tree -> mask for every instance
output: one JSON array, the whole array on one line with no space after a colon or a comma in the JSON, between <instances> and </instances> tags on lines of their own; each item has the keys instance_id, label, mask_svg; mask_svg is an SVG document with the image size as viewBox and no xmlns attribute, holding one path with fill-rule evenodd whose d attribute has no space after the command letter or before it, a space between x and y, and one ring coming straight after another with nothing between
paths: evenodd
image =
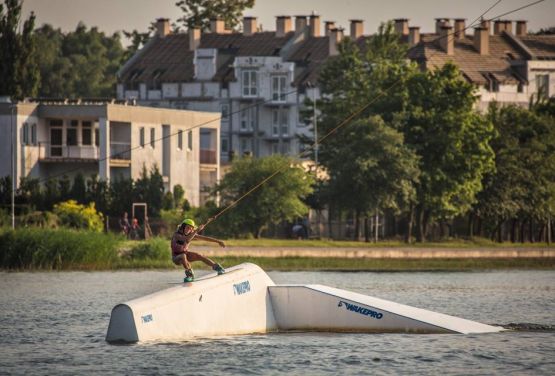
<instances>
[{"instance_id":1,"label":"tree","mask_svg":"<svg viewBox=\"0 0 555 376\"><path fill-rule=\"evenodd\" d=\"M225 208L265 179L277 171L280 172L246 197L235 206L220 217L218 221L223 220L236 236L243 233L249 233L257 238L261 236L262 231L271 224L277 224L283 221L291 221L308 213L308 207L303 203L302 199L312 192L313 178L291 159L280 155L276 155L268 157L260 158L245 157L234 161L230 171L215 188L215 192L221 196L221 205Z\"/></svg>"},{"instance_id":2,"label":"tree","mask_svg":"<svg viewBox=\"0 0 555 376\"><path fill-rule=\"evenodd\" d=\"M413 196L412 183L417 180L419 172L416 163L416 155L404 145L403 136L398 130L393 129L393 119L406 105L408 98L407 82L417 71L416 67L405 59L406 46L401 43L391 23L380 25L378 33L361 48L349 39L340 45L340 54L328 60L322 69L319 81L322 95L316 106L321 113L318 120L319 132L324 135L333 132L320 146L320 161L330 175L330 181L323 193L328 196L328 203L336 207L354 212L356 223L354 236L358 238L358 223L362 214L393 208L397 211L406 209ZM311 116L313 103L307 101L307 110L304 114L305 119ZM345 120L358 111L356 118L346 125Z\"/></svg>"},{"instance_id":3,"label":"tree","mask_svg":"<svg viewBox=\"0 0 555 376\"><path fill-rule=\"evenodd\" d=\"M39 84L40 75L36 62L36 43L33 30L34 30L35 16L32 12L28 19L24 21L20 33L18 33L21 19L22 2L18 0L5 0L4 5L0 4L0 96L9 96L18 99L28 96L36 96Z\"/></svg>"},{"instance_id":4,"label":"tree","mask_svg":"<svg viewBox=\"0 0 555 376\"><path fill-rule=\"evenodd\" d=\"M473 216L489 221L490 237L502 242L501 228L506 221L510 221L510 240L514 242L519 238L524 241L524 227L527 223L531 228L534 221L545 224L555 209L555 172L553 168L555 164L555 121L551 115L543 113L543 106L539 113L513 105L501 107L493 103L488 110L488 116L497 131L491 143L496 156L495 161L495 169L486 175L483 182L484 190L478 195L479 201L474 207ZM528 231L529 240L534 241L534 231Z\"/></svg>"},{"instance_id":5,"label":"tree","mask_svg":"<svg viewBox=\"0 0 555 376\"><path fill-rule=\"evenodd\" d=\"M193 27L197 27L207 31L210 27L210 20L217 18L223 19L227 27L234 28L241 22L241 17L244 10L254 7L255 0L179 0L176 4L184 13L183 17L178 20L187 28Z\"/></svg>"},{"instance_id":6,"label":"tree","mask_svg":"<svg viewBox=\"0 0 555 376\"><path fill-rule=\"evenodd\" d=\"M405 110L400 113L396 121L398 127L405 135L405 142L419 155L420 182L416 185L417 199L416 213L417 229L417 241L423 241L427 234L427 225L434 219L449 219L466 212L476 200L476 195L482 188L482 177L493 168L493 152L488 142L493 135L492 123L480 116L473 107L475 100L474 87L463 79L457 67L449 63L440 68L415 75L408 81L409 101Z\"/></svg>"},{"instance_id":7,"label":"tree","mask_svg":"<svg viewBox=\"0 0 555 376\"><path fill-rule=\"evenodd\" d=\"M116 80L116 73L126 57L119 33L107 36L95 27L88 29L83 23L79 23L74 31L66 33L47 24L38 29L36 33L37 42L44 47L38 51L37 58L40 68L41 76L40 95L44 97L66 97L70 98L89 97L109 97L114 95Z\"/></svg>"}]
</instances>

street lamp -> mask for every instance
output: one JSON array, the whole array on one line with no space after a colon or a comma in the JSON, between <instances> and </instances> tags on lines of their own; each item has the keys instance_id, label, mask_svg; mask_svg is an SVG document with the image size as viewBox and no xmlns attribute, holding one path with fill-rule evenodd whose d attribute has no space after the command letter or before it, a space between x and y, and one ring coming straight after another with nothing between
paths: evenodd
<instances>
[{"instance_id":1,"label":"street lamp","mask_svg":"<svg viewBox=\"0 0 555 376\"><path fill-rule=\"evenodd\" d=\"M11 105L10 104L11 110L10 124L11 142L11 166L12 174L11 204L11 209L12 229L15 229L15 165L14 146L16 143L14 139L14 110L16 109L16 105L9 100Z\"/></svg>"}]
</instances>

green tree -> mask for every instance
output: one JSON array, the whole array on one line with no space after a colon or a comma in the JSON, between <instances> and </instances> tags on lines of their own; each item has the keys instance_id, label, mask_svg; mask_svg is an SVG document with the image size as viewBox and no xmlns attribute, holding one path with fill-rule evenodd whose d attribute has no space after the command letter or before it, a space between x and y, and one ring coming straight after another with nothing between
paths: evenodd
<instances>
[{"instance_id":1,"label":"green tree","mask_svg":"<svg viewBox=\"0 0 555 376\"><path fill-rule=\"evenodd\" d=\"M220 18L224 20L227 27L234 28L240 24L243 11L254 6L256 0L180 0L175 4L180 8L184 15L178 21L182 23L185 27L197 27L207 31L210 27L210 19Z\"/></svg>"},{"instance_id":2,"label":"green tree","mask_svg":"<svg viewBox=\"0 0 555 376\"><path fill-rule=\"evenodd\" d=\"M271 179L247 196L234 207L222 215L217 221L224 221L230 231L236 236L242 234L249 233L257 238L261 236L262 231L270 224L277 224L283 221L291 221L308 213L308 208L302 200L312 191L313 178L291 159L280 155L275 155L270 157L258 158L245 157L234 161L230 171L215 188L215 193L220 194L222 207L226 207L245 194L263 180L277 171L281 171Z\"/></svg>"},{"instance_id":3,"label":"green tree","mask_svg":"<svg viewBox=\"0 0 555 376\"><path fill-rule=\"evenodd\" d=\"M501 229L505 221L510 221L510 239L513 243L518 239L525 241L524 228L527 224L531 229L534 221L545 224L555 209L555 161L555 122L552 116L534 112L514 105L500 107L494 103L488 110L488 116L494 125L496 133L491 143L495 154L495 169L484 177L484 190L478 195L479 201L474 207L471 218L479 218L487 221L490 238L503 241ZM529 240L533 241L535 237L533 231L528 230Z\"/></svg>"},{"instance_id":4,"label":"green tree","mask_svg":"<svg viewBox=\"0 0 555 376\"><path fill-rule=\"evenodd\" d=\"M20 30L22 2L18 0L5 0L4 4L0 4L0 96L9 96L18 99L28 96L36 96L40 79L40 74L36 62L36 43L34 35L34 30L35 16L32 12L28 19L24 21Z\"/></svg>"},{"instance_id":5,"label":"green tree","mask_svg":"<svg viewBox=\"0 0 555 376\"><path fill-rule=\"evenodd\" d=\"M36 37L39 44L44 47L39 50L37 60L40 66L41 76L40 95L46 97L67 97L71 98L86 97L111 97L115 91L116 73L126 57L119 32L107 37L95 27L88 29L83 23L79 23L74 31L66 33L49 25L44 25L36 31Z\"/></svg>"},{"instance_id":6,"label":"green tree","mask_svg":"<svg viewBox=\"0 0 555 376\"><path fill-rule=\"evenodd\" d=\"M405 142L415 151L419 158L420 180L416 186L417 198L416 214L417 228L417 241L423 241L427 235L428 224L435 219L449 219L468 211L476 199L476 195L482 188L482 177L493 168L493 152L488 142L493 135L493 125L474 110L475 96L475 88L463 79L457 67L449 63L441 68L414 75L408 83L409 101L405 110L399 113L396 122L405 135Z\"/></svg>"},{"instance_id":7,"label":"green tree","mask_svg":"<svg viewBox=\"0 0 555 376\"><path fill-rule=\"evenodd\" d=\"M74 178L70 193L70 198L76 201L81 204L87 203L86 190L86 185L84 177L81 173L77 173Z\"/></svg>"}]
</instances>

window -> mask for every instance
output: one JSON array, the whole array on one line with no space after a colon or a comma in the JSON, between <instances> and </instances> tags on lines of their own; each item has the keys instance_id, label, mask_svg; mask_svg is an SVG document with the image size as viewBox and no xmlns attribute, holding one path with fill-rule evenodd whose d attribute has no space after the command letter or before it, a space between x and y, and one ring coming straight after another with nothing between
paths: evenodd
<instances>
[{"instance_id":1,"label":"window","mask_svg":"<svg viewBox=\"0 0 555 376\"><path fill-rule=\"evenodd\" d=\"M69 146L73 146L77 145L77 129L75 128L67 128L66 131L66 145Z\"/></svg>"},{"instance_id":2,"label":"window","mask_svg":"<svg viewBox=\"0 0 555 376\"><path fill-rule=\"evenodd\" d=\"M279 136L280 132L284 136L288 136L289 131L288 118L288 110L282 109L274 109L272 119L272 136Z\"/></svg>"},{"instance_id":3,"label":"window","mask_svg":"<svg viewBox=\"0 0 555 376\"><path fill-rule=\"evenodd\" d=\"M27 145L29 145L29 127L28 123L24 123L22 129L23 133L22 140L22 144Z\"/></svg>"},{"instance_id":4,"label":"window","mask_svg":"<svg viewBox=\"0 0 555 376\"><path fill-rule=\"evenodd\" d=\"M282 136L288 136L289 132L288 115L288 110L286 110L282 109L281 112L280 121L281 119L281 130Z\"/></svg>"},{"instance_id":5,"label":"window","mask_svg":"<svg viewBox=\"0 0 555 376\"><path fill-rule=\"evenodd\" d=\"M77 120L70 120L70 123L71 127L78 127L79 123L79 121Z\"/></svg>"},{"instance_id":6,"label":"window","mask_svg":"<svg viewBox=\"0 0 555 376\"><path fill-rule=\"evenodd\" d=\"M63 120L61 119L51 119L50 122L50 126L59 126L59 127L63 126Z\"/></svg>"},{"instance_id":7,"label":"window","mask_svg":"<svg viewBox=\"0 0 555 376\"><path fill-rule=\"evenodd\" d=\"M224 153L228 153L229 151L229 140L226 138L222 138L221 141L221 152Z\"/></svg>"},{"instance_id":8,"label":"window","mask_svg":"<svg viewBox=\"0 0 555 376\"><path fill-rule=\"evenodd\" d=\"M95 128L95 144L98 148L99 144L99 129L97 128ZM142 142L141 146L144 146L144 128L143 131Z\"/></svg>"},{"instance_id":9,"label":"window","mask_svg":"<svg viewBox=\"0 0 555 376\"><path fill-rule=\"evenodd\" d=\"M548 98L549 96L549 74L540 74L536 75L536 82L537 92L538 98Z\"/></svg>"},{"instance_id":10,"label":"window","mask_svg":"<svg viewBox=\"0 0 555 376\"><path fill-rule=\"evenodd\" d=\"M247 154L252 152L252 139L248 138L242 138L241 141L241 151L243 154Z\"/></svg>"},{"instance_id":11,"label":"window","mask_svg":"<svg viewBox=\"0 0 555 376\"><path fill-rule=\"evenodd\" d=\"M243 131L252 131L254 128L254 122L256 115L256 108L250 105L243 105L241 106L240 125L240 129Z\"/></svg>"},{"instance_id":12,"label":"window","mask_svg":"<svg viewBox=\"0 0 555 376\"><path fill-rule=\"evenodd\" d=\"M277 76L273 76L272 79L272 100L275 101L285 101L286 99L286 78L288 78L284 75L281 75Z\"/></svg>"},{"instance_id":13,"label":"window","mask_svg":"<svg viewBox=\"0 0 555 376\"><path fill-rule=\"evenodd\" d=\"M155 148L155 128L150 128L150 146L153 148Z\"/></svg>"},{"instance_id":14,"label":"window","mask_svg":"<svg viewBox=\"0 0 555 376\"><path fill-rule=\"evenodd\" d=\"M31 144L33 145L37 145L37 130L36 123L33 123L31 126Z\"/></svg>"},{"instance_id":15,"label":"window","mask_svg":"<svg viewBox=\"0 0 555 376\"><path fill-rule=\"evenodd\" d=\"M290 146L289 142L283 142L282 147L282 153L284 154L288 154L290 151Z\"/></svg>"},{"instance_id":16,"label":"window","mask_svg":"<svg viewBox=\"0 0 555 376\"><path fill-rule=\"evenodd\" d=\"M187 134L188 141L187 139L188 150L193 150L193 133L192 131L188 131L188 136Z\"/></svg>"},{"instance_id":17,"label":"window","mask_svg":"<svg viewBox=\"0 0 555 376\"><path fill-rule=\"evenodd\" d=\"M139 133L140 141L140 146L143 147L145 146L145 131L144 127L141 127L140 130L140 135Z\"/></svg>"},{"instance_id":18,"label":"window","mask_svg":"<svg viewBox=\"0 0 555 376\"><path fill-rule=\"evenodd\" d=\"M183 149L183 132L184 131L180 130L178 132L178 149L181 150Z\"/></svg>"},{"instance_id":19,"label":"window","mask_svg":"<svg viewBox=\"0 0 555 376\"><path fill-rule=\"evenodd\" d=\"M244 97L253 97L257 95L257 72L253 70L247 70L242 72L242 88Z\"/></svg>"},{"instance_id":20,"label":"window","mask_svg":"<svg viewBox=\"0 0 555 376\"><path fill-rule=\"evenodd\" d=\"M279 144L276 142L272 144L272 154L278 154L279 152Z\"/></svg>"},{"instance_id":21,"label":"window","mask_svg":"<svg viewBox=\"0 0 555 376\"><path fill-rule=\"evenodd\" d=\"M89 121L83 121L82 124L82 145L92 145L92 123Z\"/></svg>"},{"instance_id":22,"label":"window","mask_svg":"<svg viewBox=\"0 0 555 376\"><path fill-rule=\"evenodd\" d=\"M228 120L229 118L229 105L227 104L222 104L221 107L221 114L222 120Z\"/></svg>"}]
</instances>

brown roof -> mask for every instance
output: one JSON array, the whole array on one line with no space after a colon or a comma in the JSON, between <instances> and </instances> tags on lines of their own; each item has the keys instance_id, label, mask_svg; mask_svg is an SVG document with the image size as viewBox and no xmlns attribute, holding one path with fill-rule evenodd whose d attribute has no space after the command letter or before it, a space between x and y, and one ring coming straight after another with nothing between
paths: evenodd
<instances>
[{"instance_id":1,"label":"brown roof","mask_svg":"<svg viewBox=\"0 0 555 376\"><path fill-rule=\"evenodd\" d=\"M555 60L555 35L527 35L518 37L537 59Z\"/></svg>"},{"instance_id":2,"label":"brown roof","mask_svg":"<svg viewBox=\"0 0 555 376\"><path fill-rule=\"evenodd\" d=\"M120 81L132 81L143 82L151 80L155 77L161 82L181 82L192 81L194 74L194 51L189 51L189 43L188 34L183 33L169 35L163 38L156 38L148 43L143 50L136 55L134 61L130 61L120 74ZM242 33L220 34L202 34L199 48L214 48L219 50L215 80L224 79L229 79L229 73L233 73L230 66L235 56L274 56L279 55L280 50L293 34L293 31L282 37L276 37L274 32L259 32L245 37Z\"/></svg>"},{"instance_id":3,"label":"brown roof","mask_svg":"<svg viewBox=\"0 0 555 376\"><path fill-rule=\"evenodd\" d=\"M290 61L295 62L295 78L293 84L295 86L302 86L309 82L313 84L317 82L318 77L323 64L329 56L329 37L326 36L322 37L310 37L299 45L293 53L288 59Z\"/></svg>"},{"instance_id":4,"label":"brown roof","mask_svg":"<svg viewBox=\"0 0 555 376\"><path fill-rule=\"evenodd\" d=\"M489 54L485 55L480 55L474 47L473 36L466 36L461 40L455 40L454 55L447 55L439 46L437 39L437 34L422 34L420 43L409 51L408 55L410 59L415 60L420 63L426 63L427 68L442 66L450 60L459 67L465 77L470 81L477 84L486 84L492 76L500 83L518 82L521 79L512 68L510 62L512 60L521 60L525 59L523 53L504 36L500 35L491 35L489 41Z\"/></svg>"}]
</instances>

